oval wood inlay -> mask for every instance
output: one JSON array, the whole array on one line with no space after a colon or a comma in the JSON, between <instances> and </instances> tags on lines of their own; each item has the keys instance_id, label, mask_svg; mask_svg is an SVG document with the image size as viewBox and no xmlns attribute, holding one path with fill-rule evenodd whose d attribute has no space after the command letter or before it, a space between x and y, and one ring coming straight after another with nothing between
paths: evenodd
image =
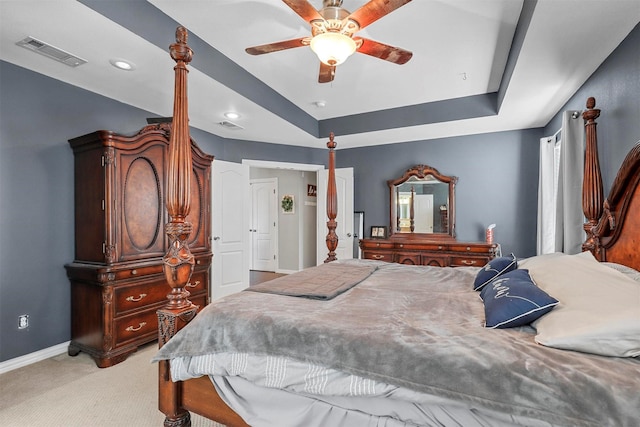
<instances>
[{"instance_id":1,"label":"oval wood inlay","mask_svg":"<svg viewBox=\"0 0 640 427\"><path fill-rule=\"evenodd\" d=\"M160 183L157 172L153 164L147 158L139 157L132 162L129 167L123 189L124 199L124 222L127 234L132 245L141 251L150 248L156 241L162 228L162 203Z\"/></svg>"}]
</instances>

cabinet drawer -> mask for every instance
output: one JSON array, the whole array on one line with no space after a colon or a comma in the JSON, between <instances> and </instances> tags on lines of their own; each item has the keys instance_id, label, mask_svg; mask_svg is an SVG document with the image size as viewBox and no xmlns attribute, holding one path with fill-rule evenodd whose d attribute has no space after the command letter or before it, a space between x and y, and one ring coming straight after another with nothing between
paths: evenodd
<instances>
[{"instance_id":1,"label":"cabinet drawer","mask_svg":"<svg viewBox=\"0 0 640 427\"><path fill-rule=\"evenodd\" d=\"M489 257L474 257L466 256L468 257L460 256L452 256L450 261L451 266L470 266L481 267L485 265L489 261Z\"/></svg>"},{"instance_id":2,"label":"cabinet drawer","mask_svg":"<svg viewBox=\"0 0 640 427\"><path fill-rule=\"evenodd\" d=\"M207 299L207 295L205 294L199 294L191 297L189 299L193 304L198 306L199 307L198 311L200 311L208 304Z\"/></svg>"},{"instance_id":3,"label":"cabinet drawer","mask_svg":"<svg viewBox=\"0 0 640 427\"><path fill-rule=\"evenodd\" d=\"M364 259L376 260L380 261L389 262L393 262L393 254L392 252L380 251L364 251L363 255Z\"/></svg>"},{"instance_id":4,"label":"cabinet drawer","mask_svg":"<svg viewBox=\"0 0 640 427\"><path fill-rule=\"evenodd\" d=\"M207 276L208 272L204 271L201 271L193 273L189 283L184 288L192 294L194 294L206 291L208 281Z\"/></svg>"},{"instance_id":5,"label":"cabinet drawer","mask_svg":"<svg viewBox=\"0 0 640 427\"><path fill-rule=\"evenodd\" d=\"M153 279L139 282L129 285L118 286L115 291L115 310L116 316L134 310L144 309L151 305L167 301L166 296L172 291L163 276L158 276ZM192 278L185 288L192 294L198 293L206 291L207 280L206 279L207 272L201 271L192 274Z\"/></svg>"},{"instance_id":6,"label":"cabinet drawer","mask_svg":"<svg viewBox=\"0 0 640 427\"><path fill-rule=\"evenodd\" d=\"M158 327L156 309L152 309L143 312L123 317L115 320L114 331L114 336L115 346L119 346L128 342L137 340L147 335L150 341L157 338L157 329Z\"/></svg>"},{"instance_id":7,"label":"cabinet drawer","mask_svg":"<svg viewBox=\"0 0 640 427\"><path fill-rule=\"evenodd\" d=\"M407 253L397 252L394 262L407 265L421 265L421 257L419 253Z\"/></svg>"},{"instance_id":8,"label":"cabinet drawer","mask_svg":"<svg viewBox=\"0 0 640 427\"><path fill-rule=\"evenodd\" d=\"M421 265L429 266L444 267L449 266L447 257L434 256L430 254L423 254L422 257L421 261Z\"/></svg>"},{"instance_id":9,"label":"cabinet drawer","mask_svg":"<svg viewBox=\"0 0 640 427\"><path fill-rule=\"evenodd\" d=\"M114 299L116 316L129 311L143 309L149 306L166 300L166 296L171 290L164 276L158 276L151 280L145 281L119 286L115 290L115 294Z\"/></svg>"}]
</instances>

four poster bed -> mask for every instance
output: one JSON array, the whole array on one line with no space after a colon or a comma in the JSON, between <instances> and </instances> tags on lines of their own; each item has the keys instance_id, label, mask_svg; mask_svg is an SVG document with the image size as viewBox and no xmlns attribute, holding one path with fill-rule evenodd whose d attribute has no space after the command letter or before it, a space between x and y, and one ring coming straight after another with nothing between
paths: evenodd
<instances>
[{"instance_id":1,"label":"four poster bed","mask_svg":"<svg viewBox=\"0 0 640 427\"><path fill-rule=\"evenodd\" d=\"M170 179L176 190L168 195L167 205L172 222L166 227L173 246L165 258L165 273L172 289L167 307L159 312L159 405L167 426L190 426L190 411L229 426L405 426L428 425L501 426L631 426L640 423L640 250L640 143L635 146L626 158L605 201L597 154L595 101L590 97L584 114L587 139L583 201L587 239L580 255L553 254L520 260L500 256L484 268L409 266L366 260L335 261L336 190L334 182L334 137L329 140L328 229L327 244L330 262L215 301L197 314L183 289L189 278L189 250L184 243L190 227L184 221L190 201L181 199L189 169L185 66L191 58L184 30L179 28L171 56L177 61ZM519 275L531 278L535 289L543 290L546 301L494 322L489 303L518 292Z\"/></svg>"}]
</instances>

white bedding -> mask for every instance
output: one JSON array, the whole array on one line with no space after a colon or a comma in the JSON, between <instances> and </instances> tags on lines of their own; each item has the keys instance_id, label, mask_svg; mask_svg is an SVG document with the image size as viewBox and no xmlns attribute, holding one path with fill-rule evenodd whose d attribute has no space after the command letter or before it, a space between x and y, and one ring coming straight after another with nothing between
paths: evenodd
<instances>
[{"instance_id":1,"label":"white bedding","mask_svg":"<svg viewBox=\"0 0 640 427\"><path fill-rule=\"evenodd\" d=\"M173 358L171 365L172 380L177 381L209 375L220 397L249 424L254 427L272 427L277 419L277 427L403 427L426 426L501 427L550 427L554 425L538 420L499 413L479 406L469 407L452 400L390 385L309 363L283 358L236 353L221 353L192 357Z\"/></svg>"}]
</instances>

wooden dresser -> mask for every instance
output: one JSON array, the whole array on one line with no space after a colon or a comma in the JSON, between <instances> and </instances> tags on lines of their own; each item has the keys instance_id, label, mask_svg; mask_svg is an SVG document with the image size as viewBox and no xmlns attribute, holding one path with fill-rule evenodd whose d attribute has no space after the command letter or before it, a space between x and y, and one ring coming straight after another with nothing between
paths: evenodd
<instances>
[{"instance_id":1,"label":"wooden dresser","mask_svg":"<svg viewBox=\"0 0 640 427\"><path fill-rule=\"evenodd\" d=\"M496 257L498 250L497 244L459 242L453 239L449 240L431 240L424 238L400 239L393 238L395 235L388 239L361 239L359 244L362 250L363 258L412 265L427 265L444 267L449 266L483 266L490 260Z\"/></svg>"},{"instance_id":2,"label":"wooden dresser","mask_svg":"<svg viewBox=\"0 0 640 427\"><path fill-rule=\"evenodd\" d=\"M167 251L168 239L164 231L168 218L165 206L166 175L170 124L148 125L134 136L125 136L106 131L98 131L69 141L74 154L75 192L75 260L65 266L71 285L72 335L68 354L76 356L80 350L92 356L99 367L108 367L122 361L141 345L156 340L158 332L156 310L166 304L166 296L171 290L166 281L163 270L163 257ZM190 301L203 308L209 301L210 266L212 257L210 235L210 170L213 157L203 153L192 140L193 172L191 183L191 210L187 220L194 225L188 245L195 258L195 268L187 288L191 294Z\"/></svg>"}]
</instances>

